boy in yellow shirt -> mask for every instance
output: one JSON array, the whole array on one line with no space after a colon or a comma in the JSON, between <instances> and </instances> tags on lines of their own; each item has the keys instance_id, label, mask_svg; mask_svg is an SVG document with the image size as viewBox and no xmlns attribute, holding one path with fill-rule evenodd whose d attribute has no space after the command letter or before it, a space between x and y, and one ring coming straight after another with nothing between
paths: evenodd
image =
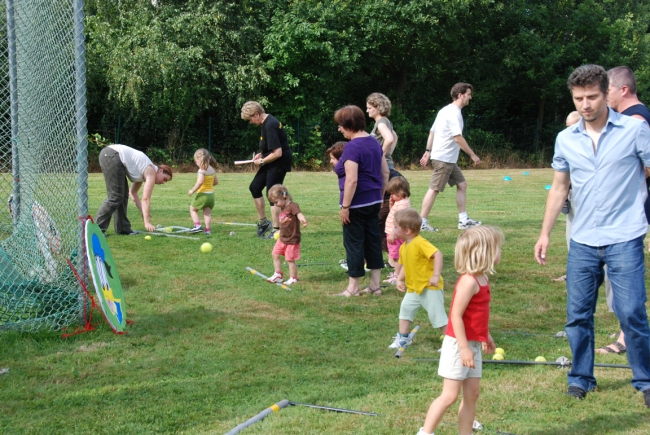
<instances>
[{"instance_id":1,"label":"boy in yellow shirt","mask_svg":"<svg viewBox=\"0 0 650 435\"><path fill-rule=\"evenodd\" d=\"M397 278L397 286L400 291L407 291L400 306L399 321L399 331L389 348L403 348L411 344L412 340L409 336L411 325L418 310L422 306L427 312L432 326L439 329L444 333L447 327L448 319L444 307L444 281L441 275L443 260L442 253L426 239L419 235L422 219L416 210L409 208L398 211L394 218L394 237L405 241L400 248L399 264L403 266Z\"/></svg>"}]
</instances>

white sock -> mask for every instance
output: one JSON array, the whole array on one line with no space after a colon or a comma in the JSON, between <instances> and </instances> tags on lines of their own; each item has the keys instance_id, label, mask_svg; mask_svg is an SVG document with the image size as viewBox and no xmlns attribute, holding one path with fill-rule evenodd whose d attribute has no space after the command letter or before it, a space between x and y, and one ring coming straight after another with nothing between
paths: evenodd
<instances>
[{"instance_id":1,"label":"white sock","mask_svg":"<svg viewBox=\"0 0 650 435\"><path fill-rule=\"evenodd\" d=\"M468 216L467 212L462 212L464 213L459 213L459 222L463 223L467 221L469 219Z\"/></svg>"}]
</instances>

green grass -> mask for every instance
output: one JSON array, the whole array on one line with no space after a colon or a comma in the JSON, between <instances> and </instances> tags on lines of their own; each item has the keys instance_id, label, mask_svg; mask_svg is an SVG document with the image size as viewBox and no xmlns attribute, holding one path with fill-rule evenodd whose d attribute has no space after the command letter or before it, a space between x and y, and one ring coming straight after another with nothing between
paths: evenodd
<instances>
[{"instance_id":1,"label":"green grass","mask_svg":"<svg viewBox=\"0 0 650 435\"><path fill-rule=\"evenodd\" d=\"M422 310L415 321L423 327L404 357L398 361L387 347L396 332L401 293L390 287L382 297L339 298L331 296L345 288L347 275L336 263L345 256L338 217L336 176L331 173L293 173L285 181L310 223L303 233L301 263L328 262L328 266L299 267L300 281L290 293L246 272L246 265L271 275L271 241L256 239L253 228L213 225L211 254L199 253L200 241L155 237L146 242L143 236L107 237L124 286L128 318L135 322L127 327L128 335L115 336L95 311L96 330L64 339L58 333L0 334L0 368L9 367L9 374L0 375L0 434L222 434L281 399L380 413L378 417L347 415L299 407L287 408L242 432L246 434L416 434L430 403L442 391L436 363L416 362L416 358L436 358L441 334L431 328ZM467 171L469 216L502 228L506 236L501 263L492 281L491 331L498 346L505 348L507 359L533 360L541 354L551 361L562 355L571 357L567 341L550 337L565 325L566 287L549 279L564 274L566 255L564 216L556 223L547 267L541 267L532 259L552 170L531 170L528 177L519 170ZM566 371L549 366L485 366L477 414L486 434L499 431L517 434L650 434L650 411L643 406L643 396L630 386L631 371L619 369L596 369L599 387L582 403L565 397ZM447 309L457 275L452 266L457 216L453 188L439 195L430 218L441 232L424 235L444 253ZM214 221L254 222L255 215L248 188L252 173L220 174ZM152 209L154 225L190 225L187 191L195 182L195 174L177 174L172 182L155 188ZM596 345L605 345L618 326L614 315L607 312L603 292L597 306ZM404 172L412 185L414 208L419 208L431 171ZM104 185L100 174L90 175L90 211L94 213L103 199ZM456 434L456 405L447 414L436 435ZM627 364L625 356L597 356L596 362ZM132 204L129 211L136 230L144 227ZM513 177L511 182L501 181L505 174Z\"/></svg>"}]
</instances>

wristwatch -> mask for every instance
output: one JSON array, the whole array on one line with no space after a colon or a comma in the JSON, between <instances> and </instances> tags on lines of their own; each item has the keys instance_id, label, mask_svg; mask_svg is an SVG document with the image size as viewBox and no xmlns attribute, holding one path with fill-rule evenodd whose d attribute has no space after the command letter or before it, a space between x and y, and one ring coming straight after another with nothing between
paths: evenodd
<instances>
[{"instance_id":1,"label":"wristwatch","mask_svg":"<svg viewBox=\"0 0 650 435\"><path fill-rule=\"evenodd\" d=\"M264 166L264 161L262 158L260 161L260 166Z\"/></svg>"},{"instance_id":2,"label":"wristwatch","mask_svg":"<svg viewBox=\"0 0 650 435\"><path fill-rule=\"evenodd\" d=\"M351 206L346 206L340 205L340 209L349 209L350 207Z\"/></svg>"}]
</instances>

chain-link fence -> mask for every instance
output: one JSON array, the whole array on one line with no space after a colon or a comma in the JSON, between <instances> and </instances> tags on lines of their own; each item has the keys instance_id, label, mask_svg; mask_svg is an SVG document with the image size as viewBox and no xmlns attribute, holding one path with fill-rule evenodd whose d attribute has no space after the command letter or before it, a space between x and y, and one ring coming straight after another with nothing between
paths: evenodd
<instances>
[{"instance_id":1,"label":"chain-link fence","mask_svg":"<svg viewBox=\"0 0 650 435\"><path fill-rule=\"evenodd\" d=\"M0 12L6 19L6 26L0 26L0 160L0 196L7 205L0 207L0 330L33 331L43 329L58 329L78 322L84 310L83 292L70 266L75 266L84 277L85 255L82 236L82 223L79 218L87 215L86 99L85 90L85 57L82 0L7 0Z\"/></svg>"}]
</instances>

